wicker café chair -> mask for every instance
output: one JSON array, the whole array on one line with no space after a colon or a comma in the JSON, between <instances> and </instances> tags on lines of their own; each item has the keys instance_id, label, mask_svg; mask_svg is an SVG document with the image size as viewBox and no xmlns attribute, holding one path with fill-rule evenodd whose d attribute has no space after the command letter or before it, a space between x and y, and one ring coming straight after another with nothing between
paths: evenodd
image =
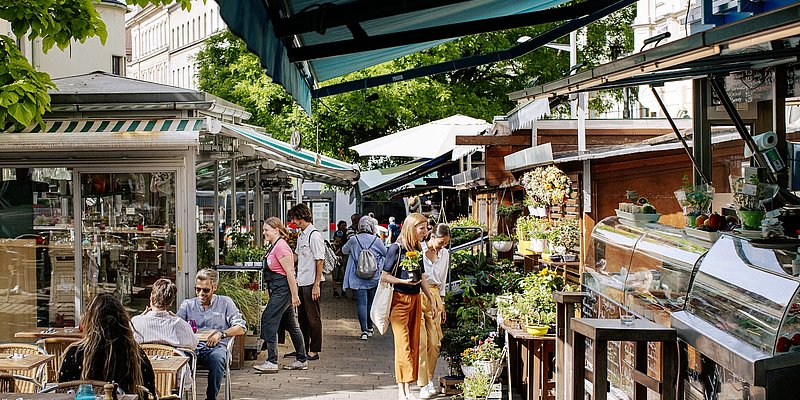
<instances>
[{"instance_id":1,"label":"wicker caf\u00e9 chair","mask_svg":"<svg viewBox=\"0 0 800 400\"><path fill-rule=\"evenodd\" d=\"M23 377L30 378L30 380L26 380L17 384L14 391L21 393L35 393L42 387L46 365L43 364L35 369L26 369L6 371L8 374ZM10 343L8 344L0 344L0 353L33 355L38 354L47 354L44 350L35 345L19 343Z\"/></svg>"},{"instance_id":2,"label":"wicker caf\u00e9 chair","mask_svg":"<svg viewBox=\"0 0 800 400\"><path fill-rule=\"evenodd\" d=\"M179 399L183 398L183 392L186 375L191 373L187 362L181 370L176 373L155 373L156 389L158 397L162 400L175 399ZM145 353L149 356L186 356L185 352L171 346L160 344L141 344L140 346Z\"/></svg>"},{"instance_id":3,"label":"wicker caf\u00e9 chair","mask_svg":"<svg viewBox=\"0 0 800 400\"><path fill-rule=\"evenodd\" d=\"M25 376L7 373L0 373L0 393L19 393L17 383L18 381L22 381L26 385L30 385L31 387L35 387L37 391L40 387L38 382L37 382L32 378Z\"/></svg>"},{"instance_id":4,"label":"wicker caf\u00e9 chair","mask_svg":"<svg viewBox=\"0 0 800 400\"><path fill-rule=\"evenodd\" d=\"M47 338L41 339L36 343L45 350L48 354L56 356L47 364L47 382L58 382L58 374L60 370L63 355L67 347L68 347L80 340L76 338L72 338L55 337L51 338Z\"/></svg>"}]
</instances>

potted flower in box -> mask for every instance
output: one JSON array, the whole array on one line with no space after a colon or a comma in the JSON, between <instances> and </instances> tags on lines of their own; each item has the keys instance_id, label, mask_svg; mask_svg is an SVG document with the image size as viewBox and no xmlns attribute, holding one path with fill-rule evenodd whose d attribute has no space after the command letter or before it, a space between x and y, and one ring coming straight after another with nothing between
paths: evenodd
<instances>
[{"instance_id":1,"label":"potted flower in box","mask_svg":"<svg viewBox=\"0 0 800 400\"><path fill-rule=\"evenodd\" d=\"M694 227L696 217L702 214L709 215L714 194L714 188L708 184L692 185L687 175L684 175L681 188L674 192L675 196L682 208L685 218L687 226Z\"/></svg>"},{"instance_id":2,"label":"potted flower in box","mask_svg":"<svg viewBox=\"0 0 800 400\"><path fill-rule=\"evenodd\" d=\"M465 377L469 378L477 374L482 373L493 377L500 363L501 350L496 343L495 340L497 333L493 331L484 339L479 341L477 346L464 350L461 356L461 367Z\"/></svg>"},{"instance_id":3,"label":"potted flower in box","mask_svg":"<svg viewBox=\"0 0 800 400\"><path fill-rule=\"evenodd\" d=\"M422 266L422 260L421 253L412 250L405 253L405 258L400 262L400 266L406 271L409 277L412 282L418 282L421 280L422 276L421 270Z\"/></svg>"},{"instance_id":4,"label":"potted flower in box","mask_svg":"<svg viewBox=\"0 0 800 400\"><path fill-rule=\"evenodd\" d=\"M761 222L764 218L765 214L765 203L769 201L774 197L778 190L777 185L763 183L758 179L757 175L752 175L748 178L734 176L730 176L729 180L737 213L743 229L748 230L761 230Z\"/></svg>"}]
</instances>

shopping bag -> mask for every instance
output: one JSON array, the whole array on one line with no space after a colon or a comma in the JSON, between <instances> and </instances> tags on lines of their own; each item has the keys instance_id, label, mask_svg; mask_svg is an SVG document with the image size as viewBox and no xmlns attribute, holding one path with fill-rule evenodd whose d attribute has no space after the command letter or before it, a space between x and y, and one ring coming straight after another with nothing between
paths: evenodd
<instances>
[{"instance_id":1,"label":"shopping bag","mask_svg":"<svg viewBox=\"0 0 800 400\"><path fill-rule=\"evenodd\" d=\"M391 306L393 291L393 285L383 282L379 282L373 301L372 307L370 311L370 316L374 326L382 336L388 330L389 322L389 315L391 310Z\"/></svg>"},{"instance_id":2,"label":"shopping bag","mask_svg":"<svg viewBox=\"0 0 800 400\"><path fill-rule=\"evenodd\" d=\"M370 316L374 326L382 336L388 330L393 292L393 285L379 280L379 281L370 311ZM396 275L395 274L399 265L400 255L400 250L398 247L398 257L393 268L392 275ZM398 246L400 245L394 244L392 246Z\"/></svg>"}]
</instances>

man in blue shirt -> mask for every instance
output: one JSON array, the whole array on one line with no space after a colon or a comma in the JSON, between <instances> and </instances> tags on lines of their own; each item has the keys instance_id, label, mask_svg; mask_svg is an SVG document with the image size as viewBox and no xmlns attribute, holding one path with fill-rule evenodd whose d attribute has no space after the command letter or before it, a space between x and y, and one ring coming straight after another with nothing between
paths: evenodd
<instances>
[{"instance_id":1,"label":"man in blue shirt","mask_svg":"<svg viewBox=\"0 0 800 400\"><path fill-rule=\"evenodd\" d=\"M195 289L197 297L184 300L178 311L178 316L187 321L194 320L199 330L214 330L206 342L200 342L195 350L199 363L207 365L209 371L206 395L206 400L215 400L219 391L222 379L228 360L227 344L232 340L232 336L244 335L246 323L234 302L228 296L215 295L218 285L218 272L211 269L202 269L196 274Z\"/></svg>"}]
</instances>

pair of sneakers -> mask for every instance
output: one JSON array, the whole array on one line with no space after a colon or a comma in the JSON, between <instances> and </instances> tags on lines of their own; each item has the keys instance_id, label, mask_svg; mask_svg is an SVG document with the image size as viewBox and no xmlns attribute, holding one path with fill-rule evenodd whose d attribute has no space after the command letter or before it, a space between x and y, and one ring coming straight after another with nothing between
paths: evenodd
<instances>
[{"instance_id":1,"label":"pair of sneakers","mask_svg":"<svg viewBox=\"0 0 800 400\"><path fill-rule=\"evenodd\" d=\"M373 328L369 328L367 331L363 331L360 336L360 340L366 340L374 335L374 330Z\"/></svg>"},{"instance_id":2,"label":"pair of sneakers","mask_svg":"<svg viewBox=\"0 0 800 400\"><path fill-rule=\"evenodd\" d=\"M261 364L254 365L253 368L260 372L265 373L276 373L280 370L278 364L265 360L265 362ZM295 361L291 364L285 365L284 364L283 369L288 370L308 370L308 362Z\"/></svg>"},{"instance_id":3,"label":"pair of sneakers","mask_svg":"<svg viewBox=\"0 0 800 400\"><path fill-rule=\"evenodd\" d=\"M433 382L431 381L426 385L420 388L420 393L419 398L422 399L430 399L438 395L438 392L434 386Z\"/></svg>"}]
</instances>

